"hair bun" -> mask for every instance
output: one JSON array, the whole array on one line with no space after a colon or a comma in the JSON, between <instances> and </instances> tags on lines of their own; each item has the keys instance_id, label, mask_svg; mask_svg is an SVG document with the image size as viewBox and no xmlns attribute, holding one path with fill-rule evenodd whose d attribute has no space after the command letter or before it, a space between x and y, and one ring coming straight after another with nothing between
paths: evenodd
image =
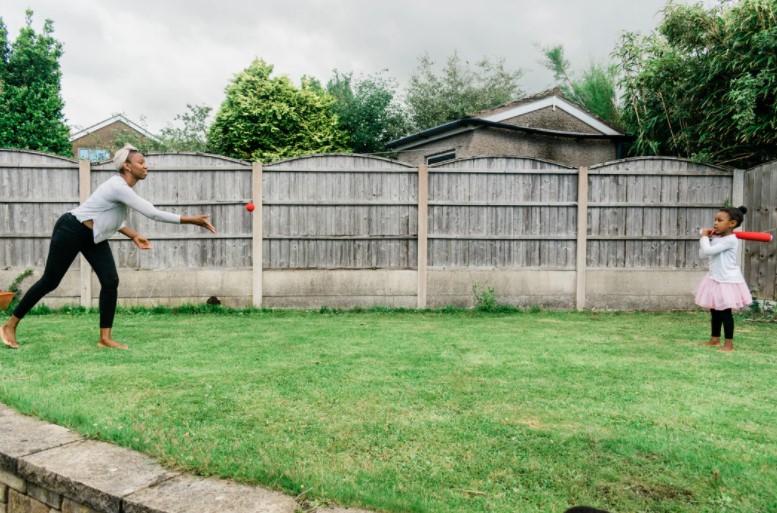
<instances>
[{"instance_id":1,"label":"hair bun","mask_svg":"<svg viewBox=\"0 0 777 513\"><path fill-rule=\"evenodd\" d=\"M743 215L746 214L748 209L744 206L741 206L737 209L741 211Z\"/></svg>"}]
</instances>

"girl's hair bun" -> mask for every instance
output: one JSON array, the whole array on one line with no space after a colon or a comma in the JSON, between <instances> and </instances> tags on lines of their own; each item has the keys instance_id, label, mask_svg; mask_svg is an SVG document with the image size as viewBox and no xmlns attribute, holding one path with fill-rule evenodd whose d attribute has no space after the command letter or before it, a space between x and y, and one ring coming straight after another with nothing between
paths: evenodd
<instances>
[{"instance_id":1,"label":"girl's hair bun","mask_svg":"<svg viewBox=\"0 0 777 513\"><path fill-rule=\"evenodd\" d=\"M741 206L737 209L741 211L743 215L746 214L748 209L744 206Z\"/></svg>"}]
</instances>

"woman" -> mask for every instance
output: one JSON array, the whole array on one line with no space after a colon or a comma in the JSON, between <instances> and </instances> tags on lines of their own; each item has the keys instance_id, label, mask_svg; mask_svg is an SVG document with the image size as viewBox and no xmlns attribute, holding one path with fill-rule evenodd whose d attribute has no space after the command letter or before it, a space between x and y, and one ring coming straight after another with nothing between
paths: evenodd
<instances>
[{"instance_id":1,"label":"woman","mask_svg":"<svg viewBox=\"0 0 777 513\"><path fill-rule=\"evenodd\" d=\"M99 303L100 319L99 347L127 349L126 345L114 341L111 337L111 330L115 314L119 279L115 263L107 240L118 231L133 240L137 247L144 250L151 249L149 240L126 226L124 222L131 208L156 221L198 225L216 234L215 229L208 220L209 215L183 216L158 210L153 205L136 194L132 188L137 182L146 178L148 170L145 158L136 148L128 144L114 154L114 164L118 173L99 186L83 204L60 217L54 227L48 257L43 276L26 293L7 322L0 329L0 334L3 344L11 348L18 348L16 329L19 322L43 297L57 287L79 252L83 254L95 272L101 284Z\"/></svg>"}]
</instances>

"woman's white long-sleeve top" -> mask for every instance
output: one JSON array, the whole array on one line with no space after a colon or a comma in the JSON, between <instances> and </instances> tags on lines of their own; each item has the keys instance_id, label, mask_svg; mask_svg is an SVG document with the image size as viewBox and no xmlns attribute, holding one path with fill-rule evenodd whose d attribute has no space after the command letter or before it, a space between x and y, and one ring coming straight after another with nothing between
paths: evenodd
<instances>
[{"instance_id":1,"label":"woman's white long-sleeve top","mask_svg":"<svg viewBox=\"0 0 777 513\"><path fill-rule=\"evenodd\" d=\"M138 195L127 183L121 175L115 175L100 185L86 201L70 212L81 222L92 219L93 227L94 242L98 243L108 239L124 226L130 208L155 221L170 223L180 223L181 215L159 210L152 204Z\"/></svg>"}]
</instances>

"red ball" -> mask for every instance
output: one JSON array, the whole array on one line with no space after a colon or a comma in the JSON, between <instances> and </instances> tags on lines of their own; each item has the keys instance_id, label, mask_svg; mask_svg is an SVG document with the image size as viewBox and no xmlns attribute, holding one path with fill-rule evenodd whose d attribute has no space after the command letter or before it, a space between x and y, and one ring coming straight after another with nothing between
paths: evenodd
<instances>
[{"instance_id":1,"label":"red ball","mask_svg":"<svg viewBox=\"0 0 777 513\"><path fill-rule=\"evenodd\" d=\"M249 202L245 207L247 211L251 212L254 211L255 207L253 203L251 202Z\"/></svg>"}]
</instances>

